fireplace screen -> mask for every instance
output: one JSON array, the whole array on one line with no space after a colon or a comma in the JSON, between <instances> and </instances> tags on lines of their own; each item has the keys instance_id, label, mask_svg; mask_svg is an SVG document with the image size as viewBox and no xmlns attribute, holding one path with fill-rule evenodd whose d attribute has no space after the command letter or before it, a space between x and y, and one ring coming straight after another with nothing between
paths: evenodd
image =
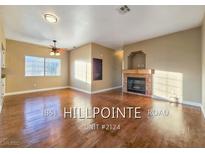
<instances>
[{"instance_id":1,"label":"fireplace screen","mask_svg":"<svg viewBox=\"0 0 205 154\"><path fill-rule=\"evenodd\" d=\"M127 91L134 92L142 94L145 94L146 92L146 83L145 78L137 77L128 77L127 80Z\"/></svg>"}]
</instances>

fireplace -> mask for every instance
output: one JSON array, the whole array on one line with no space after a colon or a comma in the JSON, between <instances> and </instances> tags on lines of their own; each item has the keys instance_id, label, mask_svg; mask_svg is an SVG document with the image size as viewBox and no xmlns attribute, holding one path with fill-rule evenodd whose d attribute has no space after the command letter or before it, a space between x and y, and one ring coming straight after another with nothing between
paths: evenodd
<instances>
[{"instance_id":1,"label":"fireplace","mask_svg":"<svg viewBox=\"0 0 205 154\"><path fill-rule=\"evenodd\" d=\"M133 69L129 70L129 69L127 70L123 70L123 84L122 91L128 93L134 94L138 94L150 97L152 96L152 75L154 74L154 70L152 69Z\"/></svg>"},{"instance_id":2,"label":"fireplace","mask_svg":"<svg viewBox=\"0 0 205 154\"><path fill-rule=\"evenodd\" d=\"M137 93L144 94L145 96L146 92L146 79L142 77L127 77L127 91L131 92L135 92Z\"/></svg>"}]
</instances>

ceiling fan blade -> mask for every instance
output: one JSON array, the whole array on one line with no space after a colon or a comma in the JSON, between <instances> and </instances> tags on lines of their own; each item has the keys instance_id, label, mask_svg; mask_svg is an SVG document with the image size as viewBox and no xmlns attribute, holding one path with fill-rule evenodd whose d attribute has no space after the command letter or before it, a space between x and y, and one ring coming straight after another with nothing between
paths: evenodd
<instances>
[{"instance_id":1,"label":"ceiling fan blade","mask_svg":"<svg viewBox=\"0 0 205 154\"><path fill-rule=\"evenodd\" d=\"M54 40L53 41L54 44L53 45L49 45L49 47L48 48L52 50L50 51L56 53L57 56L57 53L61 53L69 50L66 48L57 48L56 46L56 42L58 41Z\"/></svg>"},{"instance_id":2,"label":"ceiling fan blade","mask_svg":"<svg viewBox=\"0 0 205 154\"><path fill-rule=\"evenodd\" d=\"M53 45L49 45L50 49L51 48L55 47Z\"/></svg>"},{"instance_id":3,"label":"ceiling fan blade","mask_svg":"<svg viewBox=\"0 0 205 154\"><path fill-rule=\"evenodd\" d=\"M65 48L58 48L57 51L60 52L64 52L68 50Z\"/></svg>"}]
</instances>

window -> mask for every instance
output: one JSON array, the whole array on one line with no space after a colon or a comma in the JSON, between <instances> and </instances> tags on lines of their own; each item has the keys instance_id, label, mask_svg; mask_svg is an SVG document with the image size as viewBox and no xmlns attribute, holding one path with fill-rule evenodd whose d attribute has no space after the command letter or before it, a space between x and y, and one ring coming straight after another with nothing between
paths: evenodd
<instances>
[{"instance_id":1,"label":"window","mask_svg":"<svg viewBox=\"0 0 205 154\"><path fill-rule=\"evenodd\" d=\"M52 58L35 57L33 56L25 56L25 76L60 76L61 68L61 61L60 59Z\"/></svg>"},{"instance_id":2,"label":"window","mask_svg":"<svg viewBox=\"0 0 205 154\"><path fill-rule=\"evenodd\" d=\"M45 75L48 76L59 76L60 74L60 70L61 66L60 59L50 58L45 58Z\"/></svg>"},{"instance_id":3,"label":"window","mask_svg":"<svg viewBox=\"0 0 205 154\"><path fill-rule=\"evenodd\" d=\"M44 58L38 57L29 56L25 56L25 76L44 76Z\"/></svg>"}]
</instances>

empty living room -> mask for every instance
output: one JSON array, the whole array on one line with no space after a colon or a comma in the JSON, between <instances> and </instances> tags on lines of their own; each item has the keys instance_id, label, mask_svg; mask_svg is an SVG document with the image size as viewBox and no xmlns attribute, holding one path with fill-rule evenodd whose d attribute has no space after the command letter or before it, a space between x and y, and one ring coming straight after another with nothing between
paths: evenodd
<instances>
[{"instance_id":1,"label":"empty living room","mask_svg":"<svg viewBox=\"0 0 205 154\"><path fill-rule=\"evenodd\" d=\"M0 62L1 68L0 95L0 148L6 148L205 148L205 5L123 5L119 4L113 5L48 5L0 5Z\"/></svg>"}]
</instances>

